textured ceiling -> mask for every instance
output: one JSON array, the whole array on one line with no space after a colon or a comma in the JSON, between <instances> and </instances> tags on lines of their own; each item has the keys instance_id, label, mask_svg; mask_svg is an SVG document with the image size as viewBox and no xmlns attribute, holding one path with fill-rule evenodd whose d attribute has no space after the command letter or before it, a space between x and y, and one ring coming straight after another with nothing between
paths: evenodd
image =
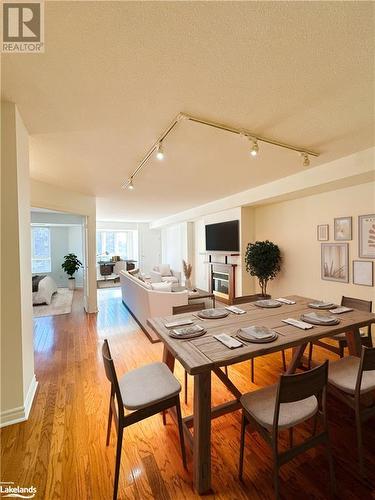
<instances>
[{"instance_id":1,"label":"textured ceiling","mask_svg":"<svg viewBox=\"0 0 375 500\"><path fill-rule=\"evenodd\" d=\"M253 130L259 134L321 152L321 157L311 160L311 167L365 149L374 144L374 3L368 2L45 2L45 53L34 55L2 55L2 97L17 103L30 134L31 173L34 178L98 197L98 218L119 220L153 220L300 171L302 167L297 154L268 146L261 146L261 156L254 161L248 156L248 144L243 138L195 124L183 122L171 134L165 144L166 158L162 163L152 159L137 179L135 192L122 191L120 187L152 143L179 111Z\"/></svg>"}]
</instances>

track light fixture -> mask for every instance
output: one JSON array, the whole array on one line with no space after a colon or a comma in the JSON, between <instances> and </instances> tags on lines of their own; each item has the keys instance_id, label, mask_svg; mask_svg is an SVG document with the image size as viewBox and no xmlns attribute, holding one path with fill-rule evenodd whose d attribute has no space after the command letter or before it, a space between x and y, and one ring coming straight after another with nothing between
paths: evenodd
<instances>
[{"instance_id":1,"label":"track light fixture","mask_svg":"<svg viewBox=\"0 0 375 500\"><path fill-rule=\"evenodd\" d=\"M250 150L250 154L252 157L256 157L257 156L259 151L259 147L257 139L250 138L252 145Z\"/></svg>"},{"instance_id":2,"label":"track light fixture","mask_svg":"<svg viewBox=\"0 0 375 500\"><path fill-rule=\"evenodd\" d=\"M164 154L161 141L160 143L159 141L157 148L156 158L159 160L163 160L164 158Z\"/></svg>"},{"instance_id":3,"label":"track light fixture","mask_svg":"<svg viewBox=\"0 0 375 500\"><path fill-rule=\"evenodd\" d=\"M138 164L127 181L122 184L122 188L134 189L133 180L141 171L149 161L151 157L155 156L160 162L165 157L162 146L164 139L173 131L180 121L186 121L203 125L223 131L242 136L248 138L251 142L250 156L255 157L259 154L259 142L265 143L283 149L294 151L300 154L303 160L303 166L307 168L310 164L310 156L318 157L319 153L303 148L289 144L284 143L280 141L255 134L248 130L239 128L229 125L186 114L187 113L179 113L151 146L143 158Z\"/></svg>"},{"instance_id":4,"label":"track light fixture","mask_svg":"<svg viewBox=\"0 0 375 500\"><path fill-rule=\"evenodd\" d=\"M303 159L303 166L306 167L310 166L310 162L309 155L305 152L301 152L301 155Z\"/></svg>"}]
</instances>

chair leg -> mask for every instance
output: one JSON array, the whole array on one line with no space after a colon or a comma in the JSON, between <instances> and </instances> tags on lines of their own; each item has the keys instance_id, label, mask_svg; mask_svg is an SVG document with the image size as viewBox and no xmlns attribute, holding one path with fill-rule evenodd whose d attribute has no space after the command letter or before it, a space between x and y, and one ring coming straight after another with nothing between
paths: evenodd
<instances>
[{"instance_id":1,"label":"chair leg","mask_svg":"<svg viewBox=\"0 0 375 500\"><path fill-rule=\"evenodd\" d=\"M239 468L239 478L242 482L243 476L243 469L244 451L245 439L246 423L246 418L244 413L243 411L242 417L241 428L240 447Z\"/></svg>"},{"instance_id":2,"label":"chair leg","mask_svg":"<svg viewBox=\"0 0 375 500\"><path fill-rule=\"evenodd\" d=\"M286 359L285 350L282 350L281 352L282 356L283 370L285 373L287 369Z\"/></svg>"},{"instance_id":3,"label":"chair leg","mask_svg":"<svg viewBox=\"0 0 375 500\"><path fill-rule=\"evenodd\" d=\"M225 365L224 370L227 377L228 375L228 367L226 366Z\"/></svg>"},{"instance_id":4,"label":"chair leg","mask_svg":"<svg viewBox=\"0 0 375 500\"><path fill-rule=\"evenodd\" d=\"M113 500L117 500L118 490L119 479L120 469L121 455L122 447L123 431L123 427L119 425L117 440L116 458L115 471L114 485Z\"/></svg>"},{"instance_id":5,"label":"chair leg","mask_svg":"<svg viewBox=\"0 0 375 500\"><path fill-rule=\"evenodd\" d=\"M185 469L187 468L186 451L185 449L184 438L183 428L181 410L180 402L179 398L177 398L176 407L176 412L177 416L178 424L179 435L181 448L182 458L183 464Z\"/></svg>"},{"instance_id":6,"label":"chair leg","mask_svg":"<svg viewBox=\"0 0 375 500\"><path fill-rule=\"evenodd\" d=\"M109 408L108 424L107 429L106 446L108 446L110 441L111 426L112 420L112 410L111 401L110 399Z\"/></svg>"},{"instance_id":7,"label":"chair leg","mask_svg":"<svg viewBox=\"0 0 375 500\"><path fill-rule=\"evenodd\" d=\"M315 436L316 434L317 428L318 416L318 412L317 412L314 417L313 424L312 436Z\"/></svg>"},{"instance_id":8,"label":"chair leg","mask_svg":"<svg viewBox=\"0 0 375 500\"><path fill-rule=\"evenodd\" d=\"M290 427L289 430L289 444L290 448L293 448L293 427Z\"/></svg>"},{"instance_id":9,"label":"chair leg","mask_svg":"<svg viewBox=\"0 0 375 500\"><path fill-rule=\"evenodd\" d=\"M162 418L163 424L165 427L166 423L166 410L163 410L162 413Z\"/></svg>"},{"instance_id":10,"label":"chair leg","mask_svg":"<svg viewBox=\"0 0 375 500\"><path fill-rule=\"evenodd\" d=\"M326 448L326 452L327 458L329 464L330 482L331 488L331 492L333 496L336 495L336 483L335 476L333 459L331 447L329 439L329 435L327 438Z\"/></svg>"},{"instance_id":11,"label":"chair leg","mask_svg":"<svg viewBox=\"0 0 375 500\"><path fill-rule=\"evenodd\" d=\"M341 342L339 342L339 354L340 358L343 358L344 356L344 348L345 344Z\"/></svg>"},{"instance_id":12,"label":"chair leg","mask_svg":"<svg viewBox=\"0 0 375 500\"><path fill-rule=\"evenodd\" d=\"M185 369L184 376L184 398L185 404L187 404L188 398L188 375L186 370Z\"/></svg>"},{"instance_id":13,"label":"chair leg","mask_svg":"<svg viewBox=\"0 0 375 500\"><path fill-rule=\"evenodd\" d=\"M355 411L356 428L357 440L358 453L360 474L364 477L366 476L364 464L363 446L362 433L362 426L360 414L359 403L357 403Z\"/></svg>"},{"instance_id":14,"label":"chair leg","mask_svg":"<svg viewBox=\"0 0 375 500\"><path fill-rule=\"evenodd\" d=\"M308 369L310 370L311 368L313 352L313 344L311 341L309 345L308 362Z\"/></svg>"},{"instance_id":15,"label":"chair leg","mask_svg":"<svg viewBox=\"0 0 375 500\"><path fill-rule=\"evenodd\" d=\"M273 469L273 480L274 486L275 500L279 500L279 473L278 456L277 447L276 449L274 442L273 445L273 456L274 460Z\"/></svg>"},{"instance_id":16,"label":"chair leg","mask_svg":"<svg viewBox=\"0 0 375 500\"><path fill-rule=\"evenodd\" d=\"M252 358L251 361L251 381L253 384L255 379L254 374L254 358Z\"/></svg>"}]
</instances>

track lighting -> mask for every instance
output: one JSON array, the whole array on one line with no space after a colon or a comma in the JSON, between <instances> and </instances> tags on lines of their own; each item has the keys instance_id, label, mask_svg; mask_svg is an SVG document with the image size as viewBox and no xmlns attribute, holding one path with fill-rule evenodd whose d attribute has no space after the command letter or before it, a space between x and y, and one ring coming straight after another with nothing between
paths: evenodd
<instances>
[{"instance_id":1,"label":"track lighting","mask_svg":"<svg viewBox=\"0 0 375 500\"><path fill-rule=\"evenodd\" d=\"M254 157L256 157L259 151L259 147L258 144L257 139L251 139L252 143L251 149L250 151L250 155Z\"/></svg>"},{"instance_id":2,"label":"track lighting","mask_svg":"<svg viewBox=\"0 0 375 500\"><path fill-rule=\"evenodd\" d=\"M127 185L128 190L134 190L134 186L132 176L129 180L128 187Z\"/></svg>"},{"instance_id":3,"label":"track lighting","mask_svg":"<svg viewBox=\"0 0 375 500\"><path fill-rule=\"evenodd\" d=\"M156 158L159 160L163 160L164 158L164 154L161 141L160 143L159 141L157 148Z\"/></svg>"},{"instance_id":4,"label":"track lighting","mask_svg":"<svg viewBox=\"0 0 375 500\"><path fill-rule=\"evenodd\" d=\"M303 152L301 152L301 155L303 159L303 166L306 167L310 166L310 162L309 155L307 153Z\"/></svg>"}]
</instances>

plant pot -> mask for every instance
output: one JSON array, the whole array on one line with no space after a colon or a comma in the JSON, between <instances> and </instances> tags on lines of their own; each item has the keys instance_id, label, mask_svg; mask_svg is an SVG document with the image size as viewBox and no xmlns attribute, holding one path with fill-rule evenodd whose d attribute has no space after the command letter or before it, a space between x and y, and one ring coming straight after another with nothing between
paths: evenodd
<instances>
[{"instance_id":1,"label":"plant pot","mask_svg":"<svg viewBox=\"0 0 375 500\"><path fill-rule=\"evenodd\" d=\"M191 279L187 279L186 277L185 282L185 286L187 289L191 289L192 288L192 284Z\"/></svg>"},{"instance_id":2,"label":"plant pot","mask_svg":"<svg viewBox=\"0 0 375 500\"><path fill-rule=\"evenodd\" d=\"M75 278L69 278L68 281L68 289L70 290L74 290L75 288Z\"/></svg>"}]
</instances>

